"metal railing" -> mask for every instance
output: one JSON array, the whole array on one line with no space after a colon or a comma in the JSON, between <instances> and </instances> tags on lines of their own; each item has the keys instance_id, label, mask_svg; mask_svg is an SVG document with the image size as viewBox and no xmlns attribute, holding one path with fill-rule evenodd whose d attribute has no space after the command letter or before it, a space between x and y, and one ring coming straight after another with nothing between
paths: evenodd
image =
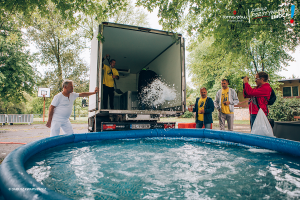
<instances>
[{"instance_id":1,"label":"metal railing","mask_svg":"<svg viewBox=\"0 0 300 200\"><path fill-rule=\"evenodd\" d=\"M6 115L4 114L0 114L0 124L3 125L6 123Z\"/></svg>"},{"instance_id":2,"label":"metal railing","mask_svg":"<svg viewBox=\"0 0 300 200\"><path fill-rule=\"evenodd\" d=\"M41 114L0 114L0 125L5 125L5 123L9 123L7 124L11 125L15 123L28 123L28 125L30 125L34 122L43 122L43 115ZM75 118L78 121L87 121L88 119L87 114L77 114ZM74 120L74 115L70 115L70 120ZM48 116L46 116L44 120L45 120L46 123L48 119Z\"/></svg>"},{"instance_id":3,"label":"metal railing","mask_svg":"<svg viewBox=\"0 0 300 200\"><path fill-rule=\"evenodd\" d=\"M29 126L32 122L33 124L33 114L7 114L6 117L6 123L12 124L15 123L28 123Z\"/></svg>"}]
</instances>

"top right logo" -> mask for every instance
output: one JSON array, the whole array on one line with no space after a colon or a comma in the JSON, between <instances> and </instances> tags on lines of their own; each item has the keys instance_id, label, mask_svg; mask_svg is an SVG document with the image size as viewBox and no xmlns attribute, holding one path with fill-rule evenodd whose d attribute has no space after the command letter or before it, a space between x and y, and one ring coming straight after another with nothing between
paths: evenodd
<instances>
[{"instance_id":1,"label":"top right logo","mask_svg":"<svg viewBox=\"0 0 300 200\"><path fill-rule=\"evenodd\" d=\"M291 5L291 16L292 20L291 18L290 23L294 23L294 18L293 20L295 9L295 5Z\"/></svg>"}]
</instances>

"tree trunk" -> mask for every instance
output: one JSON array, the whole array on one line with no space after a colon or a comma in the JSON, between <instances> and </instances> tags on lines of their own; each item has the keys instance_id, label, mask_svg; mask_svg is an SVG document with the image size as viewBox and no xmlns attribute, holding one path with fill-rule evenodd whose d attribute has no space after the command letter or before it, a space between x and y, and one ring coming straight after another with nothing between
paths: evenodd
<instances>
[{"instance_id":1,"label":"tree trunk","mask_svg":"<svg viewBox=\"0 0 300 200\"><path fill-rule=\"evenodd\" d=\"M62 87L63 80L62 75L62 69L60 59L60 40L58 39L57 54L57 58L58 70L57 68L58 72L58 85L59 83L58 87L59 91L62 91L63 88Z\"/></svg>"}]
</instances>

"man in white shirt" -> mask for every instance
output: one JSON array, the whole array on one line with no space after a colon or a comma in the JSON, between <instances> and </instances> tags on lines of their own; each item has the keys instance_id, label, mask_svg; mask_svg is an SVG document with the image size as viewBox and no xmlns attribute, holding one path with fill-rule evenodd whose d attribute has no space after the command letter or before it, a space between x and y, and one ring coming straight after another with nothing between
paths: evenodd
<instances>
[{"instance_id":1,"label":"man in white shirt","mask_svg":"<svg viewBox=\"0 0 300 200\"><path fill-rule=\"evenodd\" d=\"M96 87L94 92L77 93L73 92L73 81L69 80L65 80L63 83L63 91L54 96L54 97L50 106L49 111L49 115L48 120L46 126L52 129L51 130L50 136L55 136L59 135L60 131L61 127L63 131L66 134L72 134L74 133L69 118L72 112L73 104L73 103L77 97L86 97L95 94L99 91L98 87Z\"/></svg>"}]
</instances>

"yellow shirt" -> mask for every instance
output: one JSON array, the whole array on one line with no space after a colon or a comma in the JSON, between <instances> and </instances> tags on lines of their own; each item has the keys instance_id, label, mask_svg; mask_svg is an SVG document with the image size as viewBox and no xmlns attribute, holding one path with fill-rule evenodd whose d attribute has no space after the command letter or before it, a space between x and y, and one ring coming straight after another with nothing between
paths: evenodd
<instances>
[{"instance_id":1,"label":"yellow shirt","mask_svg":"<svg viewBox=\"0 0 300 200\"><path fill-rule=\"evenodd\" d=\"M110 67L104 64L103 68L104 72L103 77L103 84L107 86L108 87L114 87L114 78L113 80L112 75L119 76L119 75L118 71L114 68L110 68Z\"/></svg>"},{"instance_id":2,"label":"yellow shirt","mask_svg":"<svg viewBox=\"0 0 300 200\"><path fill-rule=\"evenodd\" d=\"M198 102L198 112L201 110L205 110L204 109L207 97L206 98L202 99L204 98L200 98ZM204 121L204 114L200 114L198 113L198 120L200 121Z\"/></svg>"},{"instance_id":3,"label":"yellow shirt","mask_svg":"<svg viewBox=\"0 0 300 200\"><path fill-rule=\"evenodd\" d=\"M229 105L224 105L225 100L226 101L229 101L229 86L228 88L224 90L223 88L222 90L221 105L221 112L225 114L233 114L233 112L230 112L230 110Z\"/></svg>"}]
</instances>

